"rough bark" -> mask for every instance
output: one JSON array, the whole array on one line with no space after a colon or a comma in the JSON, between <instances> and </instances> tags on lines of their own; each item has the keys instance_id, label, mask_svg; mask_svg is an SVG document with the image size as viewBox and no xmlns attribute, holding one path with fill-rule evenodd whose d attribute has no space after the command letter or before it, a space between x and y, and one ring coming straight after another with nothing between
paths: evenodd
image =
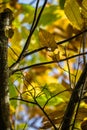
<instances>
[{"instance_id":1,"label":"rough bark","mask_svg":"<svg viewBox=\"0 0 87 130\"><path fill-rule=\"evenodd\" d=\"M10 130L10 123L9 116L10 118L9 113L9 97L8 93L9 95L8 80L8 72L7 57L7 52L8 44L7 46L8 41L7 37L5 37L4 33L0 32L0 130Z\"/></svg>"},{"instance_id":2,"label":"rough bark","mask_svg":"<svg viewBox=\"0 0 87 130\"><path fill-rule=\"evenodd\" d=\"M12 15L12 11L11 10L7 8L8 9L6 9L1 13L0 14L0 130L11 130L10 123L10 118L9 103L9 94L8 79L9 75L8 66L8 40L9 36L11 37L12 35L10 33L12 29L11 28L11 24L13 19Z\"/></svg>"}]
</instances>

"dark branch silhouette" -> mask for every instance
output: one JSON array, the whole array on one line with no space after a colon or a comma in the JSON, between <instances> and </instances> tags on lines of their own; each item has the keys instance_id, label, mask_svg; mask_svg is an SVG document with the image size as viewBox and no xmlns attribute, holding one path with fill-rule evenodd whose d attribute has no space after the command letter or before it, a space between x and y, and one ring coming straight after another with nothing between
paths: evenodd
<instances>
[{"instance_id":1,"label":"dark branch silhouette","mask_svg":"<svg viewBox=\"0 0 87 130\"><path fill-rule=\"evenodd\" d=\"M86 77L87 77L87 62L80 77L73 91L69 102L65 112L63 120L61 126L61 130L69 130L71 123L72 119L75 109L76 105L78 104L80 96L79 98L79 94L82 86L84 85Z\"/></svg>"},{"instance_id":2,"label":"dark branch silhouette","mask_svg":"<svg viewBox=\"0 0 87 130\"><path fill-rule=\"evenodd\" d=\"M47 0L45 0L43 5L37 17L37 20L36 17L37 11L37 6L36 8L34 16L34 21L31 27L29 36L28 37L22 51L16 62L12 64L9 68L11 69L13 67L18 63L21 62L19 61L23 58L23 54L24 55L26 50L28 49L32 35L34 32L37 26L43 11L47 2ZM37 1L37 5L38 7L38 2L40 1ZM35 20L36 18L36 21Z\"/></svg>"},{"instance_id":3,"label":"dark branch silhouette","mask_svg":"<svg viewBox=\"0 0 87 130\"><path fill-rule=\"evenodd\" d=\"M17 69L16 69L10 72L10 75L12 75L17 72L20 71L31 68L36 67L43 65L49 65L50 64L63 62L67 60L69 60L76 57L86 55L87 53L87 52L83 53L82 53L68 57L57 61L58 60L45 62L29 65L31 66L27 66Z\"/></svg>"}]
</instances>

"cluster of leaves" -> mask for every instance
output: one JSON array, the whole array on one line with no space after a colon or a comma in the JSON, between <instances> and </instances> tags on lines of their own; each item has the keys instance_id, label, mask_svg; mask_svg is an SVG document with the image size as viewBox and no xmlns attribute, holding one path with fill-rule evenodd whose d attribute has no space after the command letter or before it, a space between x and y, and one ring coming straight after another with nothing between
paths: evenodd
<instances>
[{"instance_id":1,"label":"cluster of leaves","mask_svg":"<svg viewBox=\"0 0 87 130\"><path fill-rule=\"evenodd\" d=\"M55 129L59 127L63 118L64 112L68 102L71 94L82 71L81 70L86 59L86 45L84 46L84 36L80 34L85 34L84 29L86 29L87 19L87 1L85 0L82 1L78 0L63 0L57 1L61 4L55 4L48 2L45 7L41 15L37 25L30 39L30 43L28 48L23 55L23 57L18 62L16 62L19 57L24 46L27 38L30 33L31 35L31 30L32 25L37 19L42 7L41 5L36 8L36 6L31 4L24 4L20 3L16 0L12 0L3 4L3 8L7 7L13 10L15 19L13 23L14 35L12 39L9 39L8 58L8 64L11 71L11 75L9 79L10 96L11 102L10 106L11 112L11 118L13 126L16 130L26 129L31 128L40 129L38 128L45 129ZM86 101L82 101L77 118L76 127L81 128L85 130L85 122L80 126L81 122L87 117L86 113L87 107ZM37 126L38 122L40 122L40 126ZM38 2L35 3L38 5Z\"/></svg>"}]
</instances>

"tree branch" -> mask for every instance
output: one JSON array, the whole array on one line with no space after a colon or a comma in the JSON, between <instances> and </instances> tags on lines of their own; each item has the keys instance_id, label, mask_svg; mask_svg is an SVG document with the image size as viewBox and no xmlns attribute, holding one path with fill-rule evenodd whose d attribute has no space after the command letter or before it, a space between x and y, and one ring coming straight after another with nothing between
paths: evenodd
<instances>
[{"instance_id":1,"label":"tree branch","mask_svg":"<svg viewBox=\"0 0 87 130\"><path fill-rule=\"evenodd\" d=\"M45 0L43 5L41 9L39 14L38 15L37 20L36 18L36 16L37 12L36 14L37 8L36 6L36 8L34 18L34 20L36 19L36 21L33 22L32 27L31 25L30 33L27 39L22 51L16 62L11 65L10 68L10 69L16 65L16 64L20 62L21 58L22 59L25 52L28 48L30 43L31 38L37 26L43 11L47 2L47 0ZM40 1L37 1L37 5L38 7L38 2Z\"/></svg>"},{"instance_id":2,"label":"tree branch","mask_svg":"<svg viewBox=\"0 0 87 130\"><path fill-rule=\"evenodd\" d=\"M76 35L67 39L56 43L58 45L60 45L66 42L70 41L75 38L86 32L87 32L87 30L85 30ZM45 49L47 49L47 47L42 47L37 49L36 49L30 52L26 53L22 56L22 59L25 58L25 57L35 53L41 51ZM18 63L20 61L16 61L16 62L12 64L9 68L10 69Z\"/></svg>"},{"instance_id":3,"label":"tree branch","mask_svg":"<svg viewBox=\"0 0 87 130\"><path fill-rule=\"evenodd\" d=\"M55 44L60 45L66 42L68 42L76 38L86 32L87 32L87 30L83 30L83 31L77 34L76 35L64 40L60 41ZM39 48L27 53L28 52L25 53L23 58L30 55L43 50L43 49L47 49L47 47L42 47L40 48Z\"/></svg>"},{"instance_id":4,"label":"tree branch","mask_svg":"<svg viewBox=\"0 0 87 130\"><path fill-rule=\"evenodd\" d=\"M75 111L75 108L79 100L79 95L81 88L82 85L84 85L86 77L87 77L87 62L80 77L73 91L69 102L65 112L61 127L61 130L69 130L71 123L74 111Z\"/></svg>"},{"instance_id":5,"label":"tree branch","mask_svg":"<svg viewBox=\"0 0 87 130\"><path fill-rule=\"evenodd\" d=\"M45 111L36 100L36 98L34 102L26 100L25 99L12 97L12 98L9 99L12 100L18 100L31 104L37 105L47 118L55 129L56 130L57 130L56 126L55 125L52 121L48 115Z\"/></svg>"},{"instance_id":6,"label":"tree branch","mask_svg":"<svg viewBox=\"0 0 87 130\"><path fill-rule=\"evenodd\" d=\"M20 71L31 68L36 67L43 65L47 65L50 64L63 62L67 60L69 60L76 57L81 56L84 54L84 55L87 54L87 52L83 53L82 53L75 55L62 59L58 61L57 60L53 61L45 62L35 64L28 66L23 67L18 69L16 69L12 71L11 70L9 75L12 75L17 72Z\"/></svg>"}]
</instances>

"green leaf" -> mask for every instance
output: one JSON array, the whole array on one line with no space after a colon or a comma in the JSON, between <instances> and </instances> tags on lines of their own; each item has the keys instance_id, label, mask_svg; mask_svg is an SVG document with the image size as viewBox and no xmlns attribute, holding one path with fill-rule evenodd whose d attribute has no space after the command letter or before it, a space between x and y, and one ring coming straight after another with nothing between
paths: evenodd
<instances>
[{"instance_id":1,"label":"green leaf","mask_svg":"<svg viewBox=\"0 0 87 130\"><path fill-rule=\"evenodd\" d=\"M43 94L42 94L39 96L37 96L37 100L40 105L42 106L47 102L46 106L58 105L59 104L63 102L68 101L70 96L70 92L69 91L65 91L64 93L65 87L63 85L55 83L51 83L51 84L46 85L44 89L43 90Z\"/></svg>"},{"instance_id":2,"label":"green leaf","mask_svg":"<svg viewBox=\"0 0 87 130\"><path fill-rule=\"evenodd\" d=\"M51 24L60 18L60 14L58 12L58 6L52 5L47 7L46 7L42 14L40 18L39 25L47 26L47 25ZM39 12L39 9L38 10Z\"/></svg>"},{"instance_id":3,"label":"green leaf","mask_svg":"<svg viewBox=\"0 0 87 130\"><path fill-rule=\"evenodd\" d=\"M10 85L9 89L10 97L15 97L17 94L16 90L13 84L9 81L9 85ZM17 100L11 100L12 107L13 105L16 109L17 104Z\"/></svg>"},{"instance_id":4,"label":"green leaf","mask_svg":"<svg viewBox=\"0 0 87 130\"><path fill-rule=\"evenodd\" d=\"M11 97L13 97L17 95L16 89L15 88L13 84L9 81L10 89L9 88L10 96Z\"/></svg>"},{"instance_id":5,"label":"green leaf","mask_svg":"<svg viewBox=\"0 0 87 130\"><path fill-rule=\"evenodd\" d=\"M23 4L22 7L22 12L23 10L22 15L24 15L24 17L21 22L22 23L27 23L31 24L32 22L33 21L35 8L30 5Z\"/></svg>"},{"instance_id":6,"label":"green leaf","mask_svg":"<svg viewBox=\"0 0 87 130\"><path fill-rule=\"evenodd\" d=\"M75 27L80 30L83 28L83 20L80 13L80 8L76 0L66 0L65 5L65 10L64 8L65 12L65 13L68 18L74 27Z\"/></svg>"},{"instance_id":7,"label":"green leaf","mask_svg":"<svg viewBox=\"0 0 87 130\"><path fill-rule=\"evenodd\" d=\"M70 92L68 91L63 91L66 90L64 86L62 84L56 83L51 83L50 85L49 83L49 88L52 95L52 96L57 95L53 98L58 98L59 101L64 101L62 100L67 101L68 101L68 99L70 96Z\"/></svg>"}]
</instances>

